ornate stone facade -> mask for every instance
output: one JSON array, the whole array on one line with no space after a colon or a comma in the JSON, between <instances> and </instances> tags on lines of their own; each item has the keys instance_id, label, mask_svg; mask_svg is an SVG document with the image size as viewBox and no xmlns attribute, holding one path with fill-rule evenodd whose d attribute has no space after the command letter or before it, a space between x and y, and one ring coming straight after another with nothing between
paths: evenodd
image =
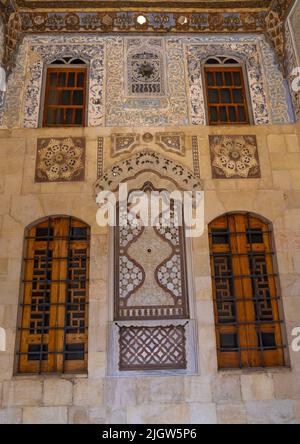
<instances>
[{"instance_id":1,"label":"ornate stone facade","mask_svg":"<svg viewBox=\"0 0 300 444\"><path fill-rule=\"evenodd\" d=\"M257 145L256 136L210 136L210 151L212 167L212 174L213 178L230 178L234 179L241 178L261 178Z\"/></svg>"},{"instance_id":2,"label":"ornate stone facade","mask_svg":"<svg viewBox=\"0 0 300 444\"><path fill-rule=\"evenodd\" d=\"M49 182L80 181L84 180L85 172L85 138L70 138L42 139L37 139L37 148L36 167L35 178L36 182Z\"/></svg>"},{"instance_id":3,"label":"ornate stone facade","mask_svg":"<svg viewBox=\"0 0 300 444\"><path fill-rule=\"evenodd\" d=\"M67 54L81 58L89 64L89 83L88 126L152 126L203 125L207 123L203 92L201 64L209 55L224 54L239 57L246 67L254 124L279 124L292 122L293 116L286 99L287 93L285 83L279 68L276 64L272 50L264 37L251 35L235 36L225 36L179 37L164 37L152 39L158 49L160 80L164 78L164 63L166 68L166 84L161 83L161 92L165 90L165 95L159 98L155 93L145 97L128 97L123 80L125 74L127 46L132 38L117 36L108 37L92 36L50 36L44 37L38 36L26 37L20 48L16 67L9 79L9 87L4 124L9 127L23 126L29 128L38 127L42 93L42 77L48 63ZM143 37L134 39L136 48L143 44ZM106 71L106 81L103 80ZM149 39L145 39L149 46Z\"/></svg>"}]
</instances>

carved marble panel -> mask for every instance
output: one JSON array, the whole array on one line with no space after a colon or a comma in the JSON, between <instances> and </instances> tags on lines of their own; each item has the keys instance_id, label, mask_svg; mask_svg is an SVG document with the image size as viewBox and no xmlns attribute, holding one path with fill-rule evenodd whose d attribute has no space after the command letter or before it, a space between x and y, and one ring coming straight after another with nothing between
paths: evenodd
<instances>
[{"instance_id":1,"label":"carved marble panel","mask_svg":"<svg viewBox=\"0 0 300 444\"><path fill-rule=\"evenodd\" d=\"M79 181L84 180L85 172L85 138L70 138L53 138L37 139L37 146L36 168L35 179L36 182L56 182Z\"/></svg>"},{"instance_id":2,"label":"carved marble panel","mask_svg":"<svg viewBox=\"0 0 300 444\"><path fill-rule=\"evenodd\" d=\"M248 178L261 178L257 146L256 136L209 136L212 173L213 178L235 179Z\"/></svg>"},{"instance_id":3,"label":"carved marble panel","mask_svg":"<svg viewBox=\"0 0 300 444\"><path fill-rule=\"evenodd\" d=\"M131 152L134 148L140 144L140 137L138 134L132 133L112 133L111 138L111 156L114 157L125 152Z\"/></svg>"},{"instance_id":4,"label":"carved marble panel","mask_svg":"<svg viewBox=\"0 0 300 444\"><path fill-rule=\"evenodd\" d=\"M184 155L185 153L185 134L181 132L166 132L160 133L160 132L155 134L155 141L158 145L164 149L164 150L173 152L177 154Z\"/></svg>"}]
</instances>

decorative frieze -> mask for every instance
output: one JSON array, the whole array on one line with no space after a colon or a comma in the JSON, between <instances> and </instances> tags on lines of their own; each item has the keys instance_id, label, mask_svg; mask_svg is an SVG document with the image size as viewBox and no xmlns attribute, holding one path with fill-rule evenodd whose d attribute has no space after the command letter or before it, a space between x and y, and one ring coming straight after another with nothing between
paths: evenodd
<instances>
[{"instance_id":1,"label":"decorative frieze","mask_svg":"<svg viewBox=\"0 0 300 444\"><path fill-rule=\"evenodd\" d=\"M102 177L104 169L104 157L103 153L104 143L104 139L103 137L99 137L97 143L97 178L98 180L101 176Z\"/></svg>"},{"instance_id":2,"label":"decorative frieze","mask_svg":"<svg viewBox=\"0 0 300 444\"><path fill-rule=\"evenodd\" d=\"M22 21L22 30L26 32L75 32L82 31L113 32L147 32L151 31L160 32L199 32L216 31L220 32L263 31L265 28L265 18L267 11L264 10L260 11L234 11L230 12L226 11L184 12L159 12L117 11L63 12L59 11L53 12L29 11L31 12L22 11L21 15ZM136 18L141 15L145 18L145 23L140 23Z\"/></svg>"},{"instance_id":3,"label":"decorative frieze","mask_svg":"<svg viewBox=\"0 0 300 444\"><path fill-rule=\"evenodd\" d=\"M210 152L211 158L212 174L213 178L239 179L242 178L261 178L256 136L225 136L209 136Z\"/></svg>"},{"instance_id":4,"label":"decorative frieze","mask_svg":"<svg viewBox=\"0 0 300 444\"><path fill-rule=\"evenodd\" d=\"M145 149L126 159L115 164L106 171L101 178L101 179L96 182L95 189L96 194L104 190L110 190L115 191L118 187L119 183L126 181L131 177L135 177L139 172L150 171L156 172L161 177L169 177L176 182L180 190L201 190L202 186L201 182L187 167L168 158L163 157L158 153L151 150Z\"/></svg>"},{"instance_id":5,"label":"decorative frieze","mask_svg":"<svg viewBox=\"0 0 300 444\"><path fill-rule=\"evenodd\" d=\"M37 146L36 168L35 179L36 182L57 182L80 181L84 180L85 172L85 138L70 138L53 138L37 139Z\"/></svg>"}]
</instances>

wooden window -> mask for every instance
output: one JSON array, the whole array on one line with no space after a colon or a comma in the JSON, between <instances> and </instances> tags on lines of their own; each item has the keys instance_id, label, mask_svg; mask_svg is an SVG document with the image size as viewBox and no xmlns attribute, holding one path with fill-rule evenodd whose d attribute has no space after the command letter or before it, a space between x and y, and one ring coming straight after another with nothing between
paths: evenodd
<instances>
[{"instance_id":1,"label":"wooden window","mask_svg":"<svg viewBox=\"0 0 300 444\"><path fill-rule=\"evenodd\" d=\"M43 122L43 127L66 126L85 126L86 91L86 83L87 71L85 67L49 67L47 72L45 98Z\"/></svg>"},{"instance_id":2,"label":"wooden window","mask_svg":"<svg viewBox=\"0 0 300 444\"><path fill-rule=\"evenodd\" d=\"M209 59L205 66L205 76L206 92L208 111L208 119L210 125L230 124L249 124L249 115L242 66L234 66L238 63L232 59L228 59L224 62L221 60Z\"/></svg>"},{"instance_id":3,"label":"wooden window","mask_svg":"<svg viewBox=\"0 0 300 444\"><path fill-rule=\"evenodd\" d=\"M23 296L19 328L20 344L18 355L18 373L73 372L83 372L87 370L88 286L89 254L89 240L90 236L89 227L83 223L71 217L51 217L29 229L26 236L23 282Z\"/></svg>"},{"instance_id":4,"label":"wooden window","mask_svg":"<svg viewBox=\"0 0 300 444\"><path fill-rule=\"evenodd\" d=\"M209 230L213 292L217 345L218 363L220 368L279 366L284 364L284 347L281 330L283 320L279 308L279 297L274 268L274 259L275 253L273 249L271 227L259 218L248 214L230 214L218 218L209 224Z\"/></svg>"}]
</instances>

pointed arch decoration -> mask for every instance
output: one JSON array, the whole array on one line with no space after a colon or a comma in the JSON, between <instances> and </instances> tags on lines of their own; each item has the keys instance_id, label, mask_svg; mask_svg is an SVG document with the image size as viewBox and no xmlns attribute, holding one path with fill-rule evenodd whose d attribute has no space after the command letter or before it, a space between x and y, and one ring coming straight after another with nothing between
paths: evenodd
<instances>
[{"instance_id":1,"label":"pointed arch decoration","mask_svg":"<svg viewBox=\"0 0 300 444\"><path fill-rule=\"evenodd\" d=\"M116 163L106 170L101 178L95 183L95 191L96 195L101 191L117 191L119 183L126 182L130 183L132 180L145 175L149 177L149 173L153 176L152 181L154 185L159 184L161 189L161 180L170 182L166 189L170 191L177 189L183 191L194 191L203 189L202 181L194 175L192 171L182 164L174 161L152 150L147 149L138 152L129 158Z\"/></svg>"}]
</instances>

